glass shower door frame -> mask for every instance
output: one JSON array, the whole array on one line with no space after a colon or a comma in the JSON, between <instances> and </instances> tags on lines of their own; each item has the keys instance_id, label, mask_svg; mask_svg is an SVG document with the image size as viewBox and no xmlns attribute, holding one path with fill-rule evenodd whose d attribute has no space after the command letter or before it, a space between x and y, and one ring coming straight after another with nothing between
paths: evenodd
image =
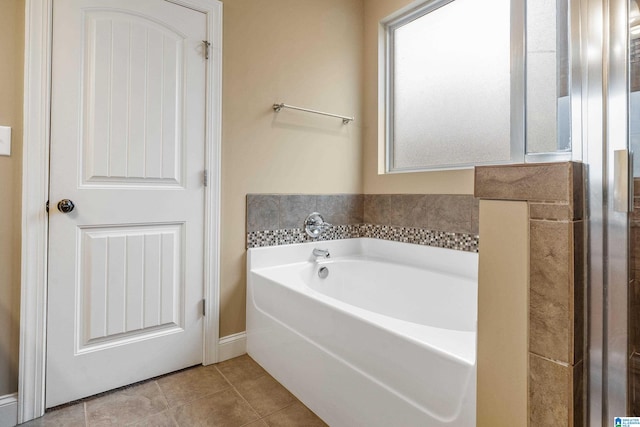
<instances>
[{"instance_id":1,"label":"glass shower door frame","mask_svg":"<svg viewBox=\"0 0 640 427\"><path fill-rule=\"evenodd\" d=\"M587 169L587 200L588 234L587 277L589 301L588 309L589 347L588 393L589 399L588 418L590 427L612 425L614 417L628 415L628 302L629 280L629 210L631 183L628 171L629 148L628 127L629 98L628 71L628 0L584 0L582 4L584 29L582 39L586 61L587 78L586 93L583 99L584 159Z\"/></svg>"}]
</instances>

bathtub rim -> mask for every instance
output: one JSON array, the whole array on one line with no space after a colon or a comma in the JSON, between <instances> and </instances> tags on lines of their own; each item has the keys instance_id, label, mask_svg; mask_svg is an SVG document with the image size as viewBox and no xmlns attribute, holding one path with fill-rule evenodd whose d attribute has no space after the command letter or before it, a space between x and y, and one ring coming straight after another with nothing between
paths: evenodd
<instances>
[{"instance_id":1,"label":"bathtub rim","mask_svg":"<svg viewBox=\"0 0 640 427\"><path fill-rule=\"evenodd\" d=\"M247 249L247 272L250 264L255 268L264 268L272 266L308 261L315 261L312 252L313 248L328 248L333 257L341 257L366 254L371 257L379 258L387 262L391 260L399 264L422 268L430 268L435 271L458 275L477 281L478 277L478 265L479 253L419 244L366 237L353 238L334 240L321 240L273 246L256 247ZM278 260L273 254L278 253ZM458 261L465 261L462 265Z\"/></svg>"}]
</instances>

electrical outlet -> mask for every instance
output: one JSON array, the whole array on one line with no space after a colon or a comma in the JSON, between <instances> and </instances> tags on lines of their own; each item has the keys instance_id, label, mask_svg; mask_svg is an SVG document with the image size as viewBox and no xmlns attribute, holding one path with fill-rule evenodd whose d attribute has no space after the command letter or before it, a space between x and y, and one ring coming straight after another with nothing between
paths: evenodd
<instances>
[{"instance_id":1,"label":"electrical outlet","mask_svg":"<svg viewBox=\"0 0 640 427\"><path fill-rule=\"evenodd\" d=\"M10 156L11 152L11 127L4 126L0 126L0 156Z\"/></svg>"}]
</instances>

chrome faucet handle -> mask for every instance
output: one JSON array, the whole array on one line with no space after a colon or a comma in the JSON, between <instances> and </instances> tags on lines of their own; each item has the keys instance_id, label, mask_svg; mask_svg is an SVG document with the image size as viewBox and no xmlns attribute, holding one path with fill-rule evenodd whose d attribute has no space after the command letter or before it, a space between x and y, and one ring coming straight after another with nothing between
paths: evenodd
<instances>
[{"instance_id":1,"label":"chrome faucet handle","mask_svg":"<svg viewBox=\"0 0 640 427\"><path fill-rule=\"evenodd\" d=\"M331 224L325 222L323 216L316 212L314 212L307 216L304 222L304 227L307 234L308 235L313 238L318 238L323 232L327 231Z\"/></svg>"}]
</instances>

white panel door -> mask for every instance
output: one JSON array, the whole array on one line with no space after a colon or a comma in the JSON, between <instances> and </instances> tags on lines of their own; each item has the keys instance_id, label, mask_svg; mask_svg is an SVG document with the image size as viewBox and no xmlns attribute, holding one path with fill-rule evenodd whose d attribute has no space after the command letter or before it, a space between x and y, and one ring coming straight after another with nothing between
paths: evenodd
<instances>
[{"instance_id":1,"label":"white panel door","mask_svg":"<svg viewBox=\"0 0 640 427\"><path fill-rule=\"evenodd\" d=\"M49 265L46 406L50 407L203 362L203 330L202 303L203 293L205 106L205 54L202 41L206 39L206 15L162 0L54 0L53 29ZM65 198L74 202L74 209L66 214L56 207Z\"/></svg>"}]
</instances>

